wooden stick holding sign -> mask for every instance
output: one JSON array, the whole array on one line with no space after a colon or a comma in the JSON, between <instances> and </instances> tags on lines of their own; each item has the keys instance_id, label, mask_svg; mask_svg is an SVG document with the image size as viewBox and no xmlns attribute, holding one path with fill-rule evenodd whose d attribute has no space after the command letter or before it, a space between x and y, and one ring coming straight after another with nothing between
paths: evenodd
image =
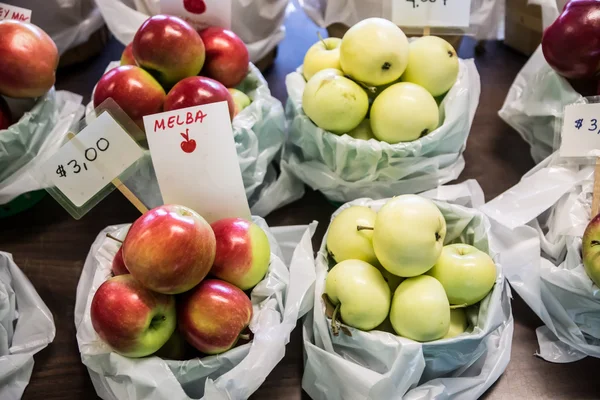
<instances>
[{"instance_id":1,"label":"wooden stick holding sign","mask_svg":"<svg viewBox=\"0 0 600 400\"><path fill-rule=\"evenodd\" d=\"M600 157L597 157L596 159L594 175L593 196L592 201L591 216L591 220L600 213Z\"/></svg>"}]
</instances>

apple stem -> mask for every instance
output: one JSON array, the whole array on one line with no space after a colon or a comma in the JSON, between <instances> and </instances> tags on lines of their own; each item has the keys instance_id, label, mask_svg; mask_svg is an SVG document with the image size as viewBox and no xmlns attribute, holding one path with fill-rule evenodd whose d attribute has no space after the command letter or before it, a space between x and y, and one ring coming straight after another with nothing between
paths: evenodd
<instances>
[{"instance_id":1,"label":"apple stem","mask_svg":"<svg viewBox=\"0 0 600 400\"><path fill-rule=\"evenodd\" d=\"M374 227L373 227L358 225L357 227L357 231L368 230L374 230Z\"/></svg>"},{"instance_id":2,"label":"apple stem","mask_svg":"<svg viewBox=\"0 0 600 400\"><path fill-rule=\"evenodd\" d=\"M371 86L368 85L362 82L358 82L362 87L371 93L374 94L377 92L377 87Z\"/></svg>"},{"instance_id":3,"label":"apple stem","mask_svg":"<svg viewBox=\"0 0 600 400\"><path fill-rule=\"evenodd\" d=\"M455 309L466 308L467 306L467 304L465 303L457 305L452 305L451 304L450 309Z\"/></svg>"},{"instance_id":4,"label":"apple stem","mask_svg":"<svg viewBox=\"0 0 600 400\"><path fill-rule=\"evenodd\" d=\"M337 324L337 319L340 307L341 304L337 304L334 310L332 317L332 321L331 325L334 336L338 336L339 334L339 328Z\"/></svg>"},{"instance_id":5,"label":"apple stem","mask_svg":"<svg viewBox=\"0 0 600 400\"><path fill-rule=\"evenodd\" d=\"M319 39L323 44L326 50L330 50L329 49L320 32L317 32L318 37Z\"/></svg>"},{"instance_id":6,"label":"apple stem","mask_svg":"<svg viewBox=\"0 0 600 400\"><path fill-rule=\"evenodd\" d=\"M244 333L240 333L238 336L239 339L246 340L250 340L250 334Z\"/></svg>"},{"instance_id":7,"label":"apple stem","mask_svg":"<svg viewBox=\"0 0 600 400\"><path fill-rule=\"evenodd\" d=\"M122 244L123 244L123 240L117 238L110 233L107 233L106 236L107 237Z\"/></svg>"}]
</instances>

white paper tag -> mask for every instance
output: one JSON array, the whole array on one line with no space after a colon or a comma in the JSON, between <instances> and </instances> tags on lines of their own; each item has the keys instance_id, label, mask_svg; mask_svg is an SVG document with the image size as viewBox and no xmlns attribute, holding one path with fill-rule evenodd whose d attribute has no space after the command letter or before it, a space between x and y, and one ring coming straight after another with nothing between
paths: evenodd
<instances>
[{"instance_id":1,"label":"white paper tag","mask_svg":"<svg viewBox=\"0 0 600 400\"><path fill-rule=\"evenodd\" d=\"M200 29L210 26L218 26L227 29L231 29L231 0L160 0L161 13L180 17L185 20L193 26Z\"/></svg>"},{"instance_id":2,"label":"white paper tag","mask_svg":"<svg viewBox=\"0 0 600 400\"><path fill-rule=\"evenodd\" d=\"M32 12L31 10L3 3L0 3L0 20L4 20L9 19L16 20L24 22L31 22L31 18Z\"/></svg>"},{"instance_id":3,"label":"white paper tag","mask_svg":"<svg viewBox=\"0 0 600 400\"><path fill-rule=\"evenodd\" d=\"M144 117L144 124L154 167L163 199L166 204L180 204L191 208L198 212L210 223L226 217L240 217L248 219L251 215L244 187L232 130L227 102L219 102L147 116Z\"/></svg>"},{"instance_id":4,"label":"white paper tag","mask_svg":"<svg viewBox=\"0 0 600 400\"><path fill-rule=\"evenodd\" d=\"M596 104L576 104L565 106L559 153L561 157L591 157L600 155L600 103Z\"/></svg>"},{"instance_id":5,"label":"white paper tag","mask_svg":"<svg viewBox=\"0 0 600 400\"><path fill-rule=\"evenodd\" d=\"M402 27L449 27L447 28L469 27L470 17L471 0L392 0L392 22Z\"/></svg>"},{"instance_id":6,"label":"white paper tag","mask_svg":"<svg viewBox=\"0 0 600 400\"><path fill-rule=\"evenodd\" d=\"M77 135L64 145L50 158L43 164L42 171L48 181L52 182L76 207L81 207L96 194L121 174L143 155L142 150L129 135L111 116L108 112L104 112Z\"/></svg>"}]
</instances>

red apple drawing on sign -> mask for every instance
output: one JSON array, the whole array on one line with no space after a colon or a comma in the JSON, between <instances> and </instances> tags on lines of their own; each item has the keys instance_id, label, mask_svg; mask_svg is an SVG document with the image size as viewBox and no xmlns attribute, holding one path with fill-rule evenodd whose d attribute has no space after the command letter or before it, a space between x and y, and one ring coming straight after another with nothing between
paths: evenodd
<instances>
[{"instance_id":1,"label":"red apple drawing on sign","mask_svg":"<svg viewBox=\"0 0 600 400\"><path fill-rule=\"evenodd\" d=\"M186 153L192 153L196 148L196 141L193 139L189 139L189 128L188 130L187 128L185 133L181 133L181 135L184 139L184 140L181 144L181 149Z\"/></svg>"},{"instance_id":2,"label":"red apple drawing on sign","mask_svg":"<svg viewBox=\"0 0 600 400\"><path fill-rule=\"evenodd\" d=\"M183 3L185 10L191 13L196 14L201 14L205 12L206 10L206 4L204 0L183 0Z\"/></svg>"}]
</instances>

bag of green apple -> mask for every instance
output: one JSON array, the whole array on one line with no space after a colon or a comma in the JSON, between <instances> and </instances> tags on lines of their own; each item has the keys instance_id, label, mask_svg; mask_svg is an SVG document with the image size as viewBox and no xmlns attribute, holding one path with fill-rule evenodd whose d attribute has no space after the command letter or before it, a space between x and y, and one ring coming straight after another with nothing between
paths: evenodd
<instances>
[{"instance_id":1,"label":"bag of green apple","mask_svg":"<svg viewBox=\"0 0 600 400\"><path fill-rule=\"evenodd\" d=\"M332 333L331 322L322 298L329 269L335 265L326 248L327 232L315 262L316 276L314 310L305 317L303 328L306 357L303 387L313 399L334 400L453 398L471 399L479 397L500 377L509 362L513 328L513 321L510 304L510 290L504 279L503 271L505 251L517 251L518 241L506 241L507 250L497 251L500 246L488 218L476 208L483 205L483 193L477 182L471 180L458 185L443 186L422 195L432 199L445 218L447 230L444 243L467 243L493 256L497 267L494 288L477 306L467 308L469 327L466 332L453 338L421 343L404 338L383 330L363 331L344 325L337 336ZM342 211L354 205L368 206L377 212L389 199L375 200L362 198L345 204L333 214L332 220Z\"/></svg>"},{"instance_id":2,"label":"bag of green apple","mask_svg":"<svg viewBox=\"0 0 600 400\"><path fill-rule=\"evenodd\" d=\"M505 267L506 276L512 286L545 324L536 330L539 347L539 355L547 361L562 363L577 361L587 356L600 357L600 330L597 322L600 317L600 301L598 288L585 271L582 255L582 237L589 222L593 189L594 169L592 165L568 164L560 161L556 152L526 174L518 184L484 206L482 210L503 227L505 237L520 235L529 230L537 234L531 246L518 254L520 261Z\"/></svg>"},{"instance_id":3,"label":"bag of green apple","mask_svg":"<svg viewBox=\"0 0 600 400\"><path fill-rule=\"evenodd\" d=\"M261 227L267 235L271 250L271 259L267 275L251 292L253 315L250 328L254 335L252 341L238 346L218 355L181 361L152 356L141 358L128 358L113 352L99 337L92 325L90 314L92 300L98 287L111 276L112 262L119 247L117 242L107 237L107 232L119 239L125 239L129 225L111 226L103 230L92 245L84 265L77 290L75 309L75 321L78 343L82 361L86 366L98 395L104 399L166 399L170 400L207 399L246 399L257 389L285 354L285 347L298 319L312 308L312 287L315 279L314 270L307 267L313 264L313 252L311 238L316 228L316 223L306 226L293 226L270 228L262 218L253 216L253 221Z\"/></svg>"}]
</instances>

